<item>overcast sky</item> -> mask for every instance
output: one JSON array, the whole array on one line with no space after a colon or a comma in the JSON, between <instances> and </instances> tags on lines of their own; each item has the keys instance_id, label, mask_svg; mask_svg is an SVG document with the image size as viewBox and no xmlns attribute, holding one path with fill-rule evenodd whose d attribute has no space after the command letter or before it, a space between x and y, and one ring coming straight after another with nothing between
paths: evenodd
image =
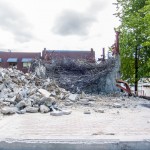
<instances>
[{"instance_id":1,"label":"overcast sky","mask_svg":"<svg viewBox=\"0 0 150 150\"><path fill-rule=\"evenodd\" d=\"M106 49L114 43L115 37L114 27L119 26L118 19L112 14L115 13L115 8L112 4L116 0L0 0L0 49L9 49L19 51L41 51L45 48L55 50L90 50L92 47L96 52L97 58L100 54L102 49L104 46Z\"/></svg>"}]
</instances>

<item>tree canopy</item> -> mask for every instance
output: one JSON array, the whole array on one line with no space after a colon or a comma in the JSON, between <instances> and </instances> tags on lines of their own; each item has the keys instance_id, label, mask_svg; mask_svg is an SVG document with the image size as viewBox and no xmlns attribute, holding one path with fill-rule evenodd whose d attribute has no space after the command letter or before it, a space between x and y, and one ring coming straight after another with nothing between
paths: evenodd
<instances>
[{"instance_id":1,"label":"tree canopy","mask_svg":"<svg viewBox=\"0 0 150 150\"><path fill-rule=\"evenodd\" d=\"M120 42L119 46L120 48L121 64L121 68L122 78L127 81L131 83L135 82L135 56L137 51L138 67L138 80L143 77L145 77L150 76L150 0L117 0L117 2L115 3L117 10L115 15L120 19L121 23L122 24L118 27L120 31Z\"/></svg>"}]
</instances>

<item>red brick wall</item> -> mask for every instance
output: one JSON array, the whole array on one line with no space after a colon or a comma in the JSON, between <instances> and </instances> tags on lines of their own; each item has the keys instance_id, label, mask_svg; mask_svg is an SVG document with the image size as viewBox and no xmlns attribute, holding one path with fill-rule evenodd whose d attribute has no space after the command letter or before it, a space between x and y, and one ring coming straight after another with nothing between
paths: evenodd
<instances>
[{"instance_id":1,"label":"red brick wall","mask_svg":"<svg viewBox=\"0 0 150 150\"><path fill-rule=\"evenodd\" d=\"M40 58L41 57L41 53L36 53L22 52L0 52L0 58L2 58L2 60L1 67L6 68L10 67L9 66L9 63L7 62L8 58L18 58L17 67L17 69L23 71L24 73L27 72L27 69L23 68L22 58L34 58L32 59L36 58Z\"/></svg>"},{"instance_id":2,"label":"red brick wall","mask_svg":"<svg viewBox=\"0 0 150 150\"><path fill-rule=\"evenodd\" d=\"M65 59L71 58L69 59L80 60L85 60L85 61L94 63L95 61L95 52L93 51L58 51L60 50L56 51L58 50L55 51L43 50L42 55L43 53L42 58L44 59L49 58L47 59L56 60L61 60L67 58Z\"/></svg>"}]
</instances>

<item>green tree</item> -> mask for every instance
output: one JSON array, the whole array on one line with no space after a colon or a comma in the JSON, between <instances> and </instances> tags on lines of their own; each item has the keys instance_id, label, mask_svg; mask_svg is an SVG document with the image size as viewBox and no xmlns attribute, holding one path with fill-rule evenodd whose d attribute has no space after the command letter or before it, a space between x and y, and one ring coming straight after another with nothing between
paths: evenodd
<instances>
[{"instance_id":1,"label":"green tree","mask_svg":"<svg viewBox=\"0 0 150 150\"><path fill-rule=\"evenodd\" d=\"M129 83L134 83L138 82L139 79L143 77L150 76L150 0L118 0L115 4L117 9L116 16L120 18L121 24L119 27L121 33L120 34L120 43L119 48L120 46L121 65L121 69L122 77L124 80L128 80ZM137 72L138 76L135 76L136 72L135 67L135 57L137 53L137 61L138 65Z\"/></svg>"}]
</instances>

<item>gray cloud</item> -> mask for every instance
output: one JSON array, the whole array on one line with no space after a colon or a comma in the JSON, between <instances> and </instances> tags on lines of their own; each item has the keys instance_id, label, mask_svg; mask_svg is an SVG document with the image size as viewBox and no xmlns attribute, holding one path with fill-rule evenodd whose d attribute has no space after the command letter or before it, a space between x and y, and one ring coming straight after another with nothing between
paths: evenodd
<instances>
[{"instance_id":1,"label":"gray cloud","mask_svg":"<svg viewBox=\"0 0 150 150\"><path fill-rule=\"evenodd\" d=\"M97 20L98 13L106 7L106 2L103 0L93 0L91 4L88 9L84 12L79 12L70 10L66 10L61 13L61 14L56 20L52 29L53 33L64 36L73 35L77 35L81 36L88 35L89 31L89 29Z\"/></svg>"},{"instance_id":2,"label":"gray cloud","mask_svg":"<svg viewBox=\"0 0 150 150\"><path fill-rule=\"evenodd\" d=\"M96 21L96 19L92 17L86 15L86 14L73 11L71 11L67 10L69 11L65 11L61 14L62 15L58 17L55 23L55 25L53 29L53 32L57 34L64 35L87 35L88 33L88 29L91 25L92 23Z\"/></svg>"},{"instance_id":3,"label":"gray cloud","mask_svg":"<svg viewBox=\"0 0 150 150\"><path fill-rule=\"evenodd\" d=\"M2 28L4 30L11 32L14 36L17 41L22 42L26 42L30 41L33 37L33 36L30 31L31 31L31 26L26 20L23 14L22 14L15 9L11 6L10 7L7 3L1 2L0 3L0 28Z\"/></svg>"},{"instance_id":4,"label":"gray cloud","mask_svg":"<svg viewBox=\"0 0 150 150\"><path fill-rule=\"evenodd\" d=\"M90 14L95 16L96 15L106 8L107 6L108 1L104 0L92 0L92 2L87 10L87 12L91 13Z\"/></svg>"}]
</instances>

